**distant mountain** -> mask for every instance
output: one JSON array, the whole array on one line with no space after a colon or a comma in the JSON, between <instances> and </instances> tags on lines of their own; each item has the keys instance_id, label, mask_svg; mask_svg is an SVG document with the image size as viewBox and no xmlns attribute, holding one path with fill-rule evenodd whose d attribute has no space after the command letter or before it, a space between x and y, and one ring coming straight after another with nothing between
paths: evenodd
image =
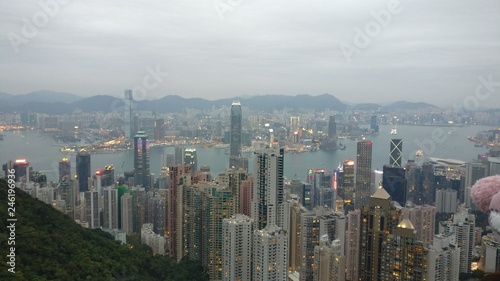
<instances>
[{"instance_id":1,"label":"distant mountain","mask_svg":"<svg viewBox=\"0 0 500 281\"><path fill-rule=\"evenodd\" d=\"M428 108L437 109L438 107L434 105L422 102L412 102L402 101L398 101L391 104L384 106L383 109L392 111L403 110L411 110L424 109Z\"/></svg>"},{"instance_id":2,"label":"distant mountain","mask_svg":"<svg viewBox=\"0 0 500 281\"><path fill-rule=\"evenodd\" d=\"M378 111L382 106L378 104L372 103L360 103L362 104L357 104L352 107L354 110L367 111Z\"/></svg>"}]
</instances>

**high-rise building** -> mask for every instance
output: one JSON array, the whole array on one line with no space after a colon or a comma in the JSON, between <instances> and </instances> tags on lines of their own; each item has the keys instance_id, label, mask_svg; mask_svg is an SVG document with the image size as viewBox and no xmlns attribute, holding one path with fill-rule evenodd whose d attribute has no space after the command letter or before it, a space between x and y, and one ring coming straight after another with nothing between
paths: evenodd
<instances>
[{"instance_id":1,"label":"high-rise building","mask_svg":"<svg viewBox=\"0 0 500 281\"><path fill-rule=\"evenodd\" d=\"M284 149L269 148L254 153L255 157L255 168L252 210L252 217L256 225L255 230L263 229L267 224L282 226L282 222L284 195L283 185L284 157Z\"/></svg>"},{"instance_id":2,"label":"high-rise building","mask_svg":"<svg viewBox=\"0 0 500 281\"><path fill-rule=\"evenodd\" d=\"M175 165L183 165L184 163L184 147L180 145L176 145L175 148ZM167 165L171 165L169 164L167 163Z\"/></svg>"},{"instance_id":3,"label":"high-rise building","mask_svg":"<svg viewBox=\"0 0 500 281\"><path fill-rule=\"evenodd\" d=\"M331 242L336 239L340 239L341 241L345 241L346 225L345 216L341 213L336 213L329 209L321 207L316 207L312 212L304 213L301 220L301 239L302 257L300 271L300 281L313 281L313 270L317 265L314 263L315 255L314 247L319 245L320 238L324 235L328 236ZM343 254L344 251L344 246L342 245L341 250Z\"/></svg>"},{"instance_id":4,"label":"high-rise building","mask_svg":"<svg viewBox=\"0 0 500 281\"><path fill-rule=\"evenodd\" d=\"M192 261L201 261L201 254L202 220L201 218L202 214L202 192L199 187L195 185L183 186L182 189L183 197L182 195L183 204L182 202L183 226L182 232L183 240L183 256L187 256Z\"/></svg>"},{"instance_id":5,"label":"high-rise building","mask_svg":"<svg viewBox=\"0 0 500 281\"><path fill-rule=\"evenodd\" d=\"M84 192L89 190L89 179L91 175L91 157L89 153L84 150L81 150L76 156L76 174L78 181L79 186L79 190L80 192Z\"/></svg>"},{"instance_id":6,"label":"high-rise building","mask_svg":"<svg viewBox=\"0 0 500 281\"><path fill-rule=\"evenodd\" d=\"M299 272L301 265L302 248L301 247L301 238L302 214L309 212L302 204L300 204L298 196L291 196L293 197L285 202L285 206L286 220L284 228L289 230L289 235L288 239L289 243L289 263L288 268L290 272Z\"/></svg>"},{"instance_id":7,"label":"high-rise building","mask_svg":"<svg viewBox=\"0 0 500 281\"><path fill-rule=\"evenodd\" d=\"M298 116L291 116L290 121L290 137L292 137L292 141L293 143L297 143L299 140L300 135L299 131L300 125L300 117Z\"/></svg>"},{"instance_id":8,"label":"high-rise building","mask_svg":"<svg viewBox=\"0 0 500 281\"><path fill-rule=\"evenodd\" d=\"M392 198L392 200L397 202L404 207L406 203L406 173L404 168L400 167L396 167L385 165L383 167L383 176L382 185L385 190L389 193Z\"/></svg>"},{"instance_id":9,"label":"high-rise building","mask_svg":"<svg viewBox=\"0 0 500 281\"><path fill-rule=\"evenodd\" d=\"M132 203L133 203L131 194L129 193L125 193L121 198L121 228L125 233L129 234L133 233L133 207Z\"/></svg>"},{"instance_id":10,"label":"high-rise building","mask_svg":"<svg viewBox=\"0 0 500 281\"><path fill-rule=\"evenodd\" d=\"M436 190L436 200L435 205L438 213L453 213L457 211L458 204L457 203L457 192L456 190L446 189L440 189Z\"/></svg>"},{"instance_id":11,"label":"high-rise building","mask_svg":"<svg viewBox=\"0 0 500 281\"><path fill-rule=\"evenodd\" d=\"M485 272L500 272L500 242L498 242L492 234L488 234L483 236L481 240L481 257L478 266L479 269Z\"/></svg>"},{"instance_id":12,"label":"high-rise building","mask_svg":"<svg viewBox=\"0 0 500 281\"><path fill-rule=\"evenodd\" d=\"M436 207L429 205L411 205L407 204L405 208L401 209L401 219L405 218L410 220L415 228L417 240L423 242L424 247L428 247L432 245L434 236L435 229Z\"/></svg>"},{"instance_id":13,"label":"high-rise building","mask_svg":"<svg viewBox=\"0 0 500 281\"><path fill-rule=\"evenodd\" d=\"M133 123L134 123L133 102L133 95L132 90L125 90L124 95L125 108L124 113L124 126L125 138L128 139L132 139L136 132L134 132L134 127Z\"/></svg>"},{"instance_id":14,"label":"high-rise building","mask_svg":"<svg viewBox=\"0 0 500 281\"><path fill-rule=\"evenodd\" d=\"M372 158L372 142L368 140L357 141L356 175L355 198L355 207L359 209L368 204L370 197L371 166Z\"/></svg>"},{"instance_id":15,"label":"high-rise building","mask_svg":"<svg viewBox=\"0 0 500 281\"><path fill-rule=\"evenodd\" d=\"M112 165L107 165L102 172L102 183L101 181L102 186L114 186L115 184L114 166Z\"/></svg>"},{"instance_id":16,"label":"high-rise building","mask_svg":"<svg viewBox=\"0 0 500 281\"><path fill-rule=\"evenodd\" d=\"M149 144L148 135L143 131L139 131L134 137L134 173L135 183L143 186L147 189L151 188L150 187L150 163Z\"/></svg>"},{"instance_id":17,"label":"high-rise building","mask_svg":"<svg viewBox=\"0 0 500 281\"><path fill-rule=\"evenodd\" d=\"M253 227L253 220L248 216L240 214L235 214L233 217L224 219L222 223L223 239L223 268L223 280L228 281L238 280L243 281L252 281L252 249Z\"/></svg>"},{"instance_id":18,"label":"high-rise building","mask_svg":"<svg viewBox=\"0 0 500 281\"><path fill-rule=\"evenodd\" d=\"M263 229L254 231L253 242L253 281L267 281L271 280L278 281L287 281L288 279L287 261L288 253L288 235L287 231L273 224L269 224Z\"/></svg>"},{"instance_id":19,"label":"high-rise building","mask_svg":"<svg viewBox=\"0 0 500 281\"><path fill-rule=\"evenodd\" d=\"M331 280L344 281L345 279L346 258L341 249L341 241L339 240L330 241L329 237L327 235L323 235L320 239L319 245L315 246L314 251L314 270L313 281L329 281Z\"/></svg>"},{"instance_id":20,"label":"high-rise building","mask_svg":"<svg viewBox=\"0 0 500 281\"><path fill-rule=\"evenodd\" d=\"M308 172L307 182L311 184L311 191L312 207L320 206L335 209L335 195L332 183L332 175L329 171L322 169L309 169Z\"/></svg>"},{"instance_id":21,"label":"high-rise building","mask_svg":"<svg viewBox=\"0 0 500 281\"><path fill-rule=\"evenodd\" d=\"M383 250L382 259L382 276L386 277L390 277L390 280L425 280L427 273L427 251L421 241L417 241L415 229L410 220L406 219L403 219L389 236L386 241L382 243Z\"/></svg>"},{"instance_id":22,"label":"high-rise building","mask_svg":"<svg viewBox=\"0 0 500 281\"><path fill-rule=\"evenodd\" d=\"M439 233L446 235L452 234L457 247L460 249L460 273L471 273L472 252L474 247L474 235L475 219L475 215L469 214L468 209L462 209L453 215L453 221L443 221L439 222Z\"/></svg>"},{"instance_id":23,"label":"high-rise building","mask_svg":"<svg viewBox=\"0 0 500 281\"><path fill-rule=\"evenodd\" d=\"M377 170L373 170L371 174L371 183L370 194L374 194L381 186L382 188L383 178L383 171Z\"/></svg>"},{"instance_id":24,"label":"high-rise building","mask_svg":"<svg viewBox=\"0 0 500 281\"><path fill-rule=\"evenodd\" d=\"M189 164L191 167L191 171L193 172L197 171L197 154L196 149L192 148L186 148L184 151L184 164Z\"/></svg>"},{"instance_id":25,"label":"high-rise building","mask_svg":"<svg viewBox=\"0 0 500 281\"><path fill-rule=\"evenodd\" d=\"M252 214L252 201L253 191L254 179L253 175L249 175L247 179L242 181L240 187L240 193L239 206L240 208L238 213L246 215L250 217Z\"/></svg>"},{"instance_id":26,"label":"high-rise building","mask_svg":"<svg viewBox=\"0 0 500 281\"><path fill-rule=\"evenodd\" d=\"M210 280L223 280L223 243L223 230L222 226L224 218L229 218L234 215L233 197L231 191L225 186L208 185L203 194L202 205L202 222L203 226L202 239L202 265L206 267Z\"/></svg>"},{"instance_id":27,"label":"high-rise building","mask_svg":"<svg viewBox=\"0 0 500 281\"><path fill-rule=\"evenodd\" d=\"M417 205L423 205L425 200L427 196L423 191L422 172L422 168L415 163L415 160L408 160L405 166L406 174L406 181L407 201L411 201Z\"/></svg>"},{"instance_id":28,"label":"high-rise building","mask_svg":"<svg viewBox=\"0 0 500 281\"><path fill-rule=\"evenodd\" d=\"M384 188L380 188L377 192L370 197L369 203L362 208L361 213L360 236L360 242L359 275L359 280L367 281L376 280L383 280L383 270L384 265L382 261L383 252L385 248L383 244L388 238L389 234L392 233L399 223L400 211L395 208L392 204L392 200L390 196Z\"/></svg>"},{"instance_id":29,"label":"high-rise building","mask_svg":"<svg viewBox=\"0 0 500 281\"><path fill-rule=\"evenodd\" d=\"M103 228L112 229L118 229L118 190L114 187L109 186L103 188Z\"/></svg>"},{"instance_id":30,"label":"high-rise building","mask_svg":"<svg viewBox=\"0 0 500 281\"><path fill-rule=\"evenodd\" d=\"M59 182L72 180L71 179L71 163L68 158L62 158L62 159L59 163Z\"/></svg>"},{"instance_id":31,"label":"high-rise building","mask_svg":"<svg viewBox=\"0 0 500 281\"><path fill-rule=\"evenodd\" d=\"M358 273L359 263L360 246L361 216L361 212L358 208L357 210L349 211L347 214L347 222L346 241L345 239L346 247L346 265L350 265L346 267L346 280L358 280L359 272Z\"/></svg>"},{"instance_id":32,"label":"high-rise building","mask_svg":"<svg viewBox=\"0 0 500 281\"><path fill-rule=\"evenodd\" d=\"M155 196L150 198L149 204L150 204L152 212L151 217L152 217L153 231L156 234L161 235L165 235L166 215L166 201L165 197L164 197L159 194L155 194Z\"/></svg>"},{"instance_id":33,"label":"high-rise building","mask_svg":"<svg viewBox=\"0 0 500 281\"><path fill-rule=\"evenodd\" d=\"M453 241L454 239L453 234L445 235L435 235L433 241L433 245L430 246L428 250L427 269L427 281L439 281L444 280L455 281L459 281L460 261L460 250Z\"/></svg>"},{"instance_id":34,"label":"high-rise building","mask_svg":"<svg viewBox=\"0 0 500 281\"><path fill-rule=\"evenodd\" d=\"M346 214L349 211L354 210L354 202L355 182L355 178L354 161L349 159L343 161L341 165L335 170L335 177L337 180L336 184L337 188L337 194L339 198L343 200L343 206L342 208Z\"/></svg>"},{"instance_id":35,"label":"high-rise building","mask_svg":"<svg viewBox=\"0 0 500 281\"><path fill-rule=\"evenodd\" d=\"M486 165L482 163L466 163L465 166L465 190L464 199L465 199L463 203L465 203L466 207L471 207L472 203L470 196L470 188L474 185L476 181L487 176L487 165Z\"/></svg>"},{"instance_id":36,"label":"high-rise building","mask_svg":"<svg viewBox=\"0 0 500 281\"><path fill-rule=\"evenodd\" d=\"M392 139L391 138L390 143L389 165L393 167L401 167L402 159L403 142L402 139Z\"/></svg>"},{"instance_id":37,"label":"high-rise building","mask_svg":"<svg viewBox=\"0 0 500 281\"><path fill-rule=\"evenodd\" d=\"M372 134L378 134L379 132L379 126L377 120L377 115L373 115L371 116L370 125L370 130Z\"/></svg>"},{"instance_id":38,"label":"high-rise building","mask_svg":"<svg viewBox=\"0 0 500 281\"><path fill-rule=\"evenodd\" d=\"M238 101L234 101L231 106L230 125L230 157L237 157L241 156L242 146L242 114L241 103Z\"/></svg>"},{"instance_id":39,"label":"high-rise building","mask_svg":"<svg viewBox=\"0 0 500 281\"><path fill-rule=\"evenodd\" d=\"M328 128L328 138L333 140L337 138L337 128L336 123L335 116L331 116L329 117Z\"/></svg>"},{"instance_id":40,"label":"high-rise building","mask_svg":"<svg viewBox=\"0 0 500 281\"><path fill-rule=\"evenodd\" d=\"M100 219L99 200L99 195L97 190L94 190L90 191L85 191L84 194L84 218L88 223L90 228L92 229L101 227Z\"/></svg>"}]
</instances>

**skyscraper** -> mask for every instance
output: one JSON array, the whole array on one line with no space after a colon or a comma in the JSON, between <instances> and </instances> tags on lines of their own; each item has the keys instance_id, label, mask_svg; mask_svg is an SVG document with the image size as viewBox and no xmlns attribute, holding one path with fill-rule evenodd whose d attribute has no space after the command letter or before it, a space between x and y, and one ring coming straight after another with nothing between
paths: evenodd
<instances>
[{"instance_id":1,"label":"skyscraper","mask_svg":"<svg viewBox=\"0 0 500 281\"><path fill-rule=\"evenodd\" d=\"M255 170L253 194L252 213L252 217L256 225L255 230L263 229L268 224L281 226L282 211L284 199L283 180L283 169L284 149L268 148L254 153L255 157Z\"/></svg>"},{"instance_id":2,"label":"skyscraper","mask_svg":"<svg viewBox=\"0 0 500 281\"><path fill-rule=\"evenodd\" d=\"M135 134L134 129L134 124L133 126L134 120L133 107L132 102L133 104L133 95L132 90L125 90L124 95L125 108L124 113L124 126L125 138L127 139L131 139L134 135Z\"/></svg>"},{"instance_id":3,"label":"skyscraper","mask_svg":"<svg viewBox=\"0 0 500 281\"><path fill-rule=\"evenodd\" d=\"M59 182L72 180L71 179L71 163L68 158L62 158L62 159L59 163Z\"/></svg>"},{"instance_id":4,"label":"skyscraper","mask_svg":"<svg viewBox=\"0 0 500 281\"><path fill-rule=\"evenodd\" d=\"M349 159L344 161L343 161L341 165L335 170L337 182L337 193L339 197L343 199L343 204L342 209L346 212L354 210L354 206L355 176L354 161Z\"/></svg>"},{"instance_id":5,"label":"skyscraper","mask_svg":"<svg viewBox=\"0 0 500 281\"><path fill-rule=\"evenodd\" d=\"M336 139L337 137L337 130L335 116L331 116L329 117L328 128L328 138L331 139Z\"/></svg>"},{"instance_id":6,"label":"skyscraper","mask_svg":"<svg viewBox=\"0 0 500 281\"><path fill-rule=\"evenodd\" d=\"M393 201L399 202L400 206L404 207L406 203L406 176L405 169L401 167L395 167L384 165L382 179L383 177L382 184L383 188L391 195Z\"/></svg>"},{"instance_id":7,"label":"skyscraper","mask_svg":"<svg viewBox=\"0 0 500 281\"><path fill-rule=\"evenodd\" d=\"M135 184L144 186L147 190L150 186L150 165L149 144L148 135L143 131L139 131L134 137L134 172Z\"/></svg>"},{"instance_id":8,"label":"skyscraper","mask_svg":"<svg viewBox=\"0 0 500 281\"><path fill-rule=\"evenodd\" d=\"M347 214L347 219L346 244L346 255L347 259L346 264L348 264L346 272L346 280L358 280L359 273L358 271L359 265L360 243L361 227L360 229L361 221L361 212L358 208L357 210L349 211Z\"/></svg>"},{"instance_id":9,"label":"skyscraper","mask_svg":"<svg viewBox=\"0 0 500 281\"><path fill-rule=\"evenodd\" d=\"M379 132L379 128L377 120L377 116L376 115L372 115L371 118L370 125L370 129L372 134L378 134Z\"/></svg>"},{"instance_id":10,"label":"skyscraper","mask_svg":"<svg viewBox=\"0 0 500 281\"><path fill-rule=\"evenodd\" d=\"M406 218L410 220L414 226L416 231L417 239L418 240L423 242L424 247L428 247L432 245L435 229L436 207L429 205L406 205L408 206L402 209L401 218Z\"/></svg>"},{"instance_id":11,"label":"skyscraper","mask_svg":"<svg viewBox=\"0 0 500 281\"><path fill-rule=\"evenodd\" d=\"M363 206L367 205L370 197L371 168L372 156L372 142L368 140L357 141L356 175L355 200L355 207L360 210Z\"/></svg>"},{"instance_id":12,"label":"skyscraper","mask_svg":"<svg viewBox=\"0 0 500 281\"><path fill-rule=\"evenodd\" d=\"M79 185L79 190L80 192L84 192L89 190L89 179L91 175L91 157L89 153L84 150L81 150L76 156L76 173Z\"/></svg>"},{"instance_id":13,"label":"skyscraper","mask_svg":"<svg viewBox=\"0 0 500 281\"><path fill-rule=\"evenodd\" d=\"M278 281L287 281L288 279L287 261L288 253L288 236L287 231L275 225L270 224L261 230L255 230L253 238L253 281L267 281L271 280Z\"/></svg>"},{"instance_id":14,"label":"skyscraper","mask_svg":"<svg viewBox=\"0 0 500 281\"><path fill-rule=\"evenodd\" d=\"M390 166L397 167L401 167L402 157L403 142L402 139L391 139L390 144L390 157L389 162Z\"/></svg>"},{"instance_id":15,"label":"skyscraper","mask_svg":"<svg viewBox=\"0 0 500 281\"><path fill-rule=\"evenodd\" d=\"M197 154L196 149L192 148L186 148L184 152L184 163L187 164L191 166L191 171L193 172L197 171Z\"/></svg>"},{"instance_id":16,"label":"skyscraper","mask_svg":"<svg viewBox=\"0 0 500 281\"><path fill-rule=\"evenodd\" d=\"M454 239L453 234L447 235L434 235L433 244L429 247L427 273L427 281L440 281L442 280L459 281L460 256L460 249L453 241Z\"/></svg>"},{"instance_id":17,"label":"skyscraper","mask_svg":"<svg viewBox=\"0 0 500 281\"><path fill-rule=\"evenodd\" d=\"M249 217L241 214L237 214L232 217L224 219L222 223L223 235L223 280L228 281L238 280L243 281L252 281L252 249L253 227L253 220Z\"/></svg>"},{"instance_id":18,"label":"skyscraper","mask_svg":"<svg viewBox=\"0 0 500 281\"><path fill-rule=\"evenodd\" d=\"M230 157L237 157L241 156L242 144L242 114L241 103L238 101L234 101L231 106L230 125Z\"/></svg>"},{"instance_id":19,"label":"skyscraper","mask_svg":"<svg viewBox=\"0 0 500 281\"><path fill-rule=\"evenodd\" d=\"M174 161L175 159L175 165L183 165L184 163L184 147L180 145L176 145L178 146L175 146L175 155ZM169 164L167 163L167 165L171 165Z\"/></svg>"},{"instance_id":20,"label":"skyscraper","mask_svg":"<svg viewBox=\"0 0 500 281\"><path fill-rule=\"evenodd\" d=\"M341 246L342 242L339 240L330 241L329 237L327 235L323 235L320 239L319 245L315 246L314 251L314 260L313 281L331 281L329 280L343 281L345 280L345 276L346 258L341 250Z\"/></svg>"},{"instance_id":21,"label":"skyscraper","mask_svg":"<svg viewBox=\"0 0 500 281\"><path fill-rule=\"evenodd\" d=\"M108 186L103 189L103 204L104 202L103 211L103 228L114 229L118 229L118 190L114 187Z\"/></svg>"}]
</instances>

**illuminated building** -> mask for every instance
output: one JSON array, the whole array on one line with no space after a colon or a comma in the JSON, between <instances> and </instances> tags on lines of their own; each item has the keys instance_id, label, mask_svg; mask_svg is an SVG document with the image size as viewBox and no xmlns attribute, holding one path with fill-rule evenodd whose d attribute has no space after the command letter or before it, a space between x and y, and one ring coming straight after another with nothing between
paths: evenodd
<instances>
[{"instance_id":1,"label":"illuminated building","mask_svg":"<svg viewBox=\"0 0 500 281\"><path fill-rule=\"evenodd\" d=\"M405 218L409 219L412 223L414 225L418 241L422 241L425 248L432 245L434 236L435 228L436 210L436 206L426 205L407 205L405 208L401 209L401 219Z\"/></svg>"},{"instance_id":2,"label":"illuminated building","mask_svg":"<svg viewBox=\"0 0 500 281\"><path fill-rule=\"evenodd\" d=\"M255 167L252 212L252 218L256 225L255 230L263 229L267 224L282 226L281 221L283 215L282 211L284 199L283 182L283 175L284 165L283 167L284 151L283 147L279 149L269 148L254 153L255 157Z\"/></svg>"},{"instance_id":3,"label":"illuminated building","mask_svg":"<svg viewBox=\"0 0 500 281\"><path fill-rule=\"evenodd\" d=\"M288 281L287 259L288 255L288 235L287 231L273 224L268 224L264 229L255 231L253 235L253 281L267 281L271 280L276 281Z\"/></svg>"},{"instance_id":4,"label":"illuminated building","mask_svg":"<svg viewBox=\"0 0 500 281\"><path fill-rule=\"evenodd\" d=\"M332 187L332 176L327 170L321 169L308 169L308 174L307 181L311 186L311 194L312 208L319 206L331 208L332 210L335 209L335 191Z\"/></svg>"},{"instance_id":5,"label":"illuminated building","mask_svg":"<svg viewBox=\"0 0 500 281\"><path fill-rule=\"evenodd\" d=\"M290 199L285 202L285 208L287 216L284 228L289 230L289 263L288 267L290 272L299 272L301 265L302 254L301 242L302 214L309 212L302 204L300 204L298 196L295 195Z\"/></svg>"},{"instance_id":6,"label":"illuminated building","mask_svg":"<svg viewBox=\"0 0 500 281\"><path fill-rule=\"evenodd\" d=\"M91 175L91 157L89 153L84 150L81 150L76 156L76 174L78 181L79 186L79 190L80 192L84 192L89 190L89 179Z\"/></svg>"},{"instance_id":7,"label":"illuminated building","mask_svg":"<svg viewBox=\"0 0 500 281\"><path fill-rule=\"evenodd\" d=\"M449 235L444 235L440 234L434 236L433 245L430 246L428 250L427 269L427 281L440 281L444 280L455 281L459 281L460 257L460 249L455 244L453 234Z\"/></svg>"},{"instance_id":8,"label":"illuminated building","mask_svg":"<svg viewBox=\"0 0 500 281\"><path fill-rule=\"evenodd\" d=\"M360 238L361 212L358 208L357 210L349 211L347 214L347 219L346 244L346 264L349 265L346 269L346 280L358 280L358 275L360 246Z\"/></svg>"},{"instance_id":9,"label":"illuminated building","mask_svg":"<svg viewBox=\"0 0 500 281\"><path fill-rule=\"evenodd\" d=\"M348 159L343 162L335 171L336 183L334 181L334 186L336 185L337 193L339 200L343 200L343 209L346 214L349 211L354 210L354 200L355 182L355 178L354 161Z\"/></svg>"},{"instance_id":10,"label":"illuminated building","mask_svg":"<svg viewBox=\"0 0 500 281\"><path fill-rule=\"evenodd\" d=\"M68 158L62 158L62 159L59 163L59 182L65 181L69 181L71 178L71 163Z\"/></svg>"},{"instance_id":11,"label":"illuminated building","mask_svg":"<svg viewBox=\"0 0 500 281\"><path fill-rule=\"evenodd\" d=\"M189 164L191 167L191 171L193 172L197 171L197 154L196 149L192 148L186 148L184 151L184 164Z\"/></svg>"},{"instance_id":12,"label":"illuminated building","mask_svg":"<svg viewBox=\"0 0 500 281\"><path fill-rule=\"evenodd\" d=\"M102 186L113 186L115 185L114 174L114 166L112 165L108 165L104 168L102 176Z\"/></svg>"},{"instance_id":13,"label":"illuminated building","mask_svg":"<svg viewBox=\"0 0 500 281\"><path fill-rule=\"evenodd\" d=\"M372 142L367 140L357 142L356 174L355 198L354 201L356 209L360 209L364 206L368 204L370 197L371 166L372 158Z\"/></svg>"},{"instance_id":14,"label":"illuminated building","mask_svg":"<svg viewBox=\"0 0 500 281\"><path fill-rule=\"evenodd\" d=\"M332 280L341 281L345 281L345 276L346 258L343 254L341 250L341 241L339 240L330 241L329 237L327 235L323 235L320 239L319 245L315 246L314 251L314 258L313 281L328 281Z\"/></svg>"},{"instance_id":15,"label":"illuminated building","mask_svg":"<svg viewBox=\"0 0 500 281\"><path fill-rule=\"evenodd\" d=\"M240 214L236 214L230 218L225 218L222 223L223 247L222 245L223 255L223 280L228 281L238 280L243 281L252 281L252 249L253 227L253 221L250 217Z\"/></svg>"},{"instance_id":16,"label":"illuminated building","mask_svg":"<svg viewBox=\"0 0 500 281\"><path fill-rule=\"evenodd\" d=\"M151 188L150 187L150 163L149 144L148 135L143 131L139 131L134 137L134 176L136 185L141 185L147 189Z\"/></svg>"},{"instance_id":17,"label":"illuminated building","mask_svg":"<svg viewBox=\"0 0 500 281\"><path fill-rule=\"evenodd\" d=\"M384 280L383 269L384 265L382 259L385 249L383 244L399 223L400 211L395 208L392 204L392 200L389 194L382 188L370 197L369 203L362 208L361 212L360 235L359 271L358 274L359 280L367 281L376 280Z\"/></svg>"},{"instance_id":18,"label":"illuminated building","mask_svg":"<svg viewBox=\"0 0 500 281\"><path fill-rule=\"evenodd\" d=\"M202 218L202 192L198 185L184 185L182 188L182 214L183 218L182 227L182 234L183 242L182 240L183 255L188 257L192 261L201 262L201 253L202 249L201 245L202 241Z\"/></svg>"}]
</instances>

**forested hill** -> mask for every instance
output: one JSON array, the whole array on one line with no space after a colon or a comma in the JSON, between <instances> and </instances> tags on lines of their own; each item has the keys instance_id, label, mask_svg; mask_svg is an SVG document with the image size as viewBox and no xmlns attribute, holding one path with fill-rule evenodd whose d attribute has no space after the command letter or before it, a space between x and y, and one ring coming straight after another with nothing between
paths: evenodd
<instances>
[{"instance_id":1,"label":"forested hill","mask_svg":"<svg viewBox=\"0 0 500 281\"><path fill-rule=\"evenodd\" d=\"M51 207L16 188L15 207L17 222L15 222L15 275L8 271L9 266L6 262L9 254L10 247L7 242L11 231L6 227L8 210L7 184L4 179L0 179L0 199L2 227L0 233L0 240L2 261L0 267L0 280L142 280L208 280L207 276L203 275L203 269L192 262L187 261L177 264L168 258L161 256L152 256L148 247L139 245L140 241L137 236L130 239L133 245L122 245L116 241L108 234L100 230L91 230L83 228L68 217Z\"/></svg>"}]
</instances>

